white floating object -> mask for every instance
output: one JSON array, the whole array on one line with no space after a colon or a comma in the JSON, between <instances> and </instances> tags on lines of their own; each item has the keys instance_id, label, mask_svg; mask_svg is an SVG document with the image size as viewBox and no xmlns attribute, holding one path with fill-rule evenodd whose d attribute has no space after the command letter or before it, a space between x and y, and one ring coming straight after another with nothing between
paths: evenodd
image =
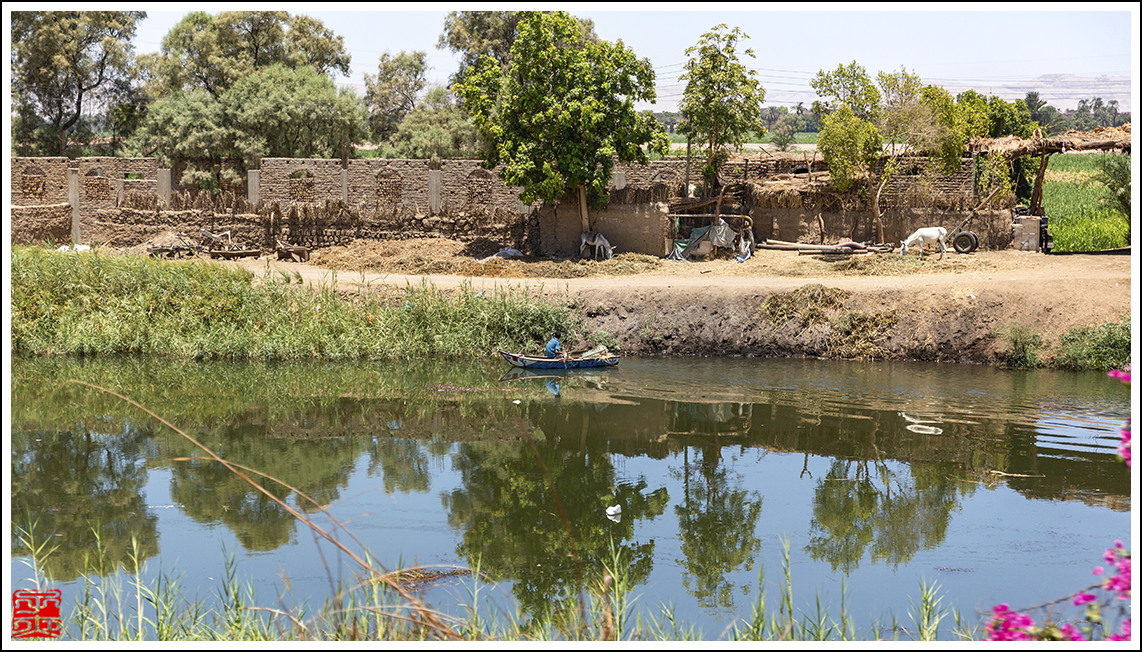
<instances>
[{"instance_id":1,"label":"white floating object","mask_svg":"<svg viewBox=\"0 0 1142 652\"><path fill-rule=\"evenodd\" d=\"M615 505L615 506L606 508L606 512L607 518L616 523L620 522L621 516L621 505Z\"/></svg>"}]
</instances>

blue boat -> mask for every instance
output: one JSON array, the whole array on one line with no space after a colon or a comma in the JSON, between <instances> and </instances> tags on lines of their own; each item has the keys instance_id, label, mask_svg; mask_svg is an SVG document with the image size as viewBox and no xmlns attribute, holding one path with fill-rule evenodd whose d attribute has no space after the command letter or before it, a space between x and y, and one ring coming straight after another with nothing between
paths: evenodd
<instances>
[{"instance_id":1,"label":"blue boat","mask_svg":"<svg viewBox=\"0 0 1142 652\"><path fill-rule=\"evenodd\" d=\"M512 366L525 369L545 369L552 370L593 368L615 366L619 361L619 357L604 350L602 354L550 358L538 356L532 356L502 351L498 351Z\"/></svg>"}]
</instances>

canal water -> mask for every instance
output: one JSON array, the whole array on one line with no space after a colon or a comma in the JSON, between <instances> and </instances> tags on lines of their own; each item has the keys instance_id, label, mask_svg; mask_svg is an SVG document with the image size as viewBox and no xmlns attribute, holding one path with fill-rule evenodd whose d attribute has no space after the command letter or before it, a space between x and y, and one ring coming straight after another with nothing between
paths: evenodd
<instances>
[{"instance_id":1,"label":"canal water","mask_svg":"<svg viewBox=\"0 0 1142 652\"><path fill-rule=\"evenodd\" d=\"M77 599L84 578L122 580L135 540L147 581L161 573L178 578L186 595L208 604L218 595L229 557L262 606L320 605L336 582L354 578L355 562L171 429L111 392L138 402L227 460L268 475L266 488L326 529L334 526L300 491L347 525L337 538L387 567L476 568L485 575L481 598L504 613L541 614L560 596L600 577L616 553L631 583L635 612L661 617L662 607L712 641L749 616L762 593L773 614L788 572L796 609L815 615L818 601L836 617L843 602L861 634L895 621L910 631L922 583L938 586L942 607L960 610L973 624L997 602L1024 608L1064 597L1095 582L1090 572L1117 538L1132 549L1130 475L1116 456L1119 429L1131 413L1129 387L1101 373L1002 370L983 366L789 359L626 359L616 368L543 376L512 374L502 362L340 363L234 363L133 359L15 359L12 364L11 588L32 588L27 550L17 534L34 522L34 537L55 547L44 569L69 600ZM418 587L431 605L458 613L477 582L471 578L447 577Z\"/></svg>"}]
</instances>

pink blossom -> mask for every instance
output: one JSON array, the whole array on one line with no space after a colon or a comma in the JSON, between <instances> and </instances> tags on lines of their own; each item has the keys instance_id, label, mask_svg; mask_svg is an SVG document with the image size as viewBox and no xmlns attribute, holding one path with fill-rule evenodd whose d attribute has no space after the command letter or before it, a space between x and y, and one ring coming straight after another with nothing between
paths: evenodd
<instances>
[{"instance_id":1,"label":"pink blossom","mask_svg":"<svg viewBox=\"0 0 1142 652\"><path fill-rule=\"evenodd\" d=\"M1062 636L1065 640L1078 641L1084 640L1083 639L1082 635L1077 628L1070 624L1065 624L1058 627ZM1128 632L1126 636L1130 636Z\"/></svg>"},{"instance_id":2,"label":"pink blossom","mask_svg":"<svg viewBox=\"0 0 1142 652\"><path fill-rule=\"evenodd\" d=\"M1007 641L1016 640L1020 641L1033 640L1031 629L1034 625L1034 621L1028 616L1010 611L1008 603L993 606L994 616L991 622L987 623L985 627L989 640L998 641Z\"/></svg>"},{"instance_id":3,"label":"pink blossom","mask_svg":"<svg viewBox=\"0 0 1142 652\"><path fill-rule=\"evenodd\" d=\"M1120 631L1107 637L1107 640L1118 641L1131 641L1131 618L1126 618L1122 624Z\"/></svg>"},{"instance_id":4,"label":"pink blossom","mask_svg":"<svg viewBox=\"0 0 1142 652\"><path fill-rule=\"evenodd\" d=\"M1096 599L1096 597L1092 594L1082 593L1078 593L1073 601L1073 605L1080 606Z\"/></svg>"}]
</instances>

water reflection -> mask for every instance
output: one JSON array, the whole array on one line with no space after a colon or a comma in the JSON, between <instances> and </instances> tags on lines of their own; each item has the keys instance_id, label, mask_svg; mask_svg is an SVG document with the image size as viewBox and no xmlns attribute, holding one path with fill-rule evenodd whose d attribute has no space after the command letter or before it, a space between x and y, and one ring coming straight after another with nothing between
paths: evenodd
<instances>
[{"instance_id":1,"label":"water reflection","mask_svg":"<svg viewBox=\"0 0 1142 652\"><path fill-rule=\"evenodd\" d=\"M178 537L186 531L159 532L153 504L144 493L149 471L169 472L169 497L190 520L205 527L225 526L246 551L282 551L298 540L297 522L276 503L212 461L190 443L115 397L64 381L72 378L107 387L156 410L226 459L268 475L263 484L274 496L307 512L348 500L355 482L392 496L426 495L435 500L454 537L447 543L455 560L508 582L522 609L534 615L549 613L610 561L614 542L634 585L650 586L655 573L681 574L682 589L704 609L729 614L742 606L743 578L765 552L766 522L786 504L803 504L800 550L811 559L846 575L871 564L898 569L921 552L944 544L953 516L978 489L1003 483L1027 498L1077 502L1129 512L1130 480L1115 457L1113 432L1098 419L1123 420L1129 410L1129 390L1099 374L1029 373L902 364L805 361L625 361L620 369L562 375L508 374L496 365L434 361L403 367L365 363L281 365L95 359L13 360L11 515L16 526L39 519L37 530L60 545L49 570L58 580L69 581L84 571L83 558L101 545L109 568L125 563L134 536L145 560L158 554L160 537ZM793 457L792 483L765 492L761 465L739 461L745 451ZM384 542L411 556L422 541ZM608 518L607 507L620 506L621 518ZM13 540L13 555L29 554Z\"/></svg>"}]
</instances>

